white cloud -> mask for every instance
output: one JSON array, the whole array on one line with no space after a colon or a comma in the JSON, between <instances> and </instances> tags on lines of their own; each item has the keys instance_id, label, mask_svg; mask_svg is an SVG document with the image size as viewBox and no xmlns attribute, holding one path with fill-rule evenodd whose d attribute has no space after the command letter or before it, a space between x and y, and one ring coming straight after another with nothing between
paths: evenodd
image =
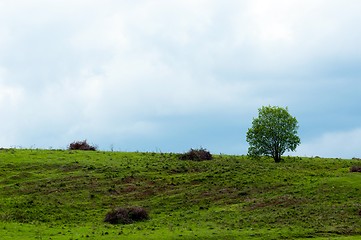
<instances>
[{"instance_id":1,"label":"white cloud","mask_svg":"<svg viewBox=\"0 0 361 240\"><path fill-rule=\"evenodd\" d=\"M2 114L0 122L0 130L1 134L0 139L0 146L6 146L15 145L17 140L15 135L18 131L19 126L17 124L19 117L18 113L23 110L21 105L25 100L24 92L22 88L18 86L8 84L3 82L2 79L6 77L6 74L0 68L0 110Z\"/></svg>"},{"instance_id":2,"label":"white cloud","mask_svg":"<svg viewBox=\"0 0 361 240\"><path fill-rule=\"evenodd\" d=\"M8 77L8 73L7 69L3 68L2 69L0 65L0 109L4 110L5 109L9 109L14 108L19 104L20 104L23 99L23 89L19 86L16 84L11 84L6 81L7 77Z\"/></svg>"},{"instance_id":3,"label":"white cloud","mask_svg":"<svg viewBox=\"0 0 361 240\"><path fill-rule=\"evenodd\" d=\"M326 133L321 136L301 144L296 153L296 155L305 156L337 157L347 158L360 157L361 155L361 128L359 128L346 131L342 131L332 132Z\"/></svg>"},{"instance_id":4,"label":"white cloud","mask_svg":"<svg viewBox=\"0 0 361 240\"><path fill-rule=\"evenodd\" d=\"M0 105L1 107L10 108L15 106L18 104L19 104L22 99L22 91L20 88L3 85L0 85Z\"/></svg>"},{"instance_id":5,"label":"white cloud","mask_svg":"<svg viewBox=\"0 0 361 240\"><path fill-rule=\"evenodd\" d=\"M16 0L12 1L0 1L0 52L1 76L0 107L13 103L10 116L4 121L11 122L9 137L26 144L36 137L38 144L48 140L50 132L61 140L52 139L58 144L65 139L89 134L96 139L104 136L121 135L122 139L143 134L153 135L160 131L173 131L177 126L171 122L161 123L159 119L186 117L207 123L208 129L204 128L204 139L212 139L206 134L214 129L221 128L218 124L228 124L232 115L244 129L260 105L276 105L289 106L294 115L301 114L303 119L313 119L315 113L334 114L331 106L357 106L360 47L358 43L361 33L353 26L360 21L361 2L355 0L345 1L278 0L226 1L149 1L83 0L77 1ZM299 124L312 135L314 124ZM359 118L358 113L350 113L356 120L348 127L353 128ZM338 119L333 119L333 128L343 122ZM188 122L183 127L189 127L192 123Z\"/></svg>"}]
</instances>

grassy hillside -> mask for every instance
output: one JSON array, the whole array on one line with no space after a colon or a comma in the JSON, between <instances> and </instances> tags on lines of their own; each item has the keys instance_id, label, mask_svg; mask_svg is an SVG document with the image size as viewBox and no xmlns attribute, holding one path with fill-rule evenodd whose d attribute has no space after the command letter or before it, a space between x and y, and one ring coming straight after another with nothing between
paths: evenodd
<instances>
[{"instance_id":1,"label":"grassy hillside","mask_svg":"<svg viewBox=\"0 0 361 240\"><path fill-rule=\"evenodd\" d=\"M240 156L217 156L211 161L196 162L179 160L175 154L68 151L54 150L11 150L0 150L0 239L174 239L287 239L316 237L320 239L361 239L361 173L350 173L349 168L354 165L361 165L361 161L312 158L286 158L284 162L276 164L271 160L256 161ZM141 206L149 210L150 220L127 225L115 225L105 224L103 220L107 212L117 206Z\"/></svg>"}]
</instances>

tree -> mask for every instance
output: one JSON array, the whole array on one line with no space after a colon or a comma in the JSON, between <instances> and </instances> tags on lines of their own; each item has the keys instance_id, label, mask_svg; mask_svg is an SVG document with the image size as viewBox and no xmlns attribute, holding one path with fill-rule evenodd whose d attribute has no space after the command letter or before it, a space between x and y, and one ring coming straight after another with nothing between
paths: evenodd
<instances>
[{"instance_id":1,"label":"tree","mask_svg":"<svg viewBox=\"0 0 361 240\"><path fill-rule=\"evenodd\" d=\"M258 118L253 118L252 127L248 129L246 140L249 144L248 155L252 157L259 157L263 155L272 157L277 162L281 162L281 157L285 151L289 150L294 151L300 143L300 139L297 135L298 123L295 117L293 117L289 114L287 106L286 108L272 106L263 107L258 110L259 114Z\"/></svg>"}]
</instances>

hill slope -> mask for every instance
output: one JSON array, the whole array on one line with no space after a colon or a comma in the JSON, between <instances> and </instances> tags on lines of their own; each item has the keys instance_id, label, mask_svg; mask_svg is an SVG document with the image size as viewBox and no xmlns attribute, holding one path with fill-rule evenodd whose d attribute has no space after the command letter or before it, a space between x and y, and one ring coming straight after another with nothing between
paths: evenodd
<instances>
[{"instance_id":1,"label":"hill slope","mask_svg":"<svg viewBox=\"0 0 361 240\"><path fill-rule=\"evenodd\" d=\"M361 173L349 173L351 165L361 165L360 161L312 158L286 158L284 162L276 164L271 160L255 161L242 156L217 156L211 161L196 162L179 160L175 154L67 151L56 150L0 150L0 239L120 239L163 239L278 239L283 238L334 237L361 236L361 217L358 213L361 209ZM106 212L117 206L141 206L149 210L151 220L128 225L110 225L103 222Z\"/></svg>"}]
</instances>

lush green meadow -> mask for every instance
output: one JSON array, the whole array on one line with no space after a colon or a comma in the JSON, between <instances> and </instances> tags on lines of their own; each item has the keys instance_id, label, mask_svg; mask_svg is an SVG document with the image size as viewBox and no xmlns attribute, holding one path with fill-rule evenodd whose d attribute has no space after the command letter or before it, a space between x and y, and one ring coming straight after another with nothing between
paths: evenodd
<instances>
[{"instance_id":1,"label":"lush green meadow","mask_svg":"<svg viewBox=\"0 0 361 240\"><path fill-rule=\"evenodd\" d=\"M361 173L352 173L348 170L354 165L361 165L361 161L333 159L286 157L283 162L275 164L272 159L252 160L244 156L215 155L213 160L200 162L179 160L176 154L150 153L134 153L89 151L2 149L0 155L0 239L180 239L304 239L308 238L327 239L361 239ZM126 225L111 225L103 222L106 213L113 208L123 206L140 206L149 210L150 220Z\"/></svg>"}]
</instances>

